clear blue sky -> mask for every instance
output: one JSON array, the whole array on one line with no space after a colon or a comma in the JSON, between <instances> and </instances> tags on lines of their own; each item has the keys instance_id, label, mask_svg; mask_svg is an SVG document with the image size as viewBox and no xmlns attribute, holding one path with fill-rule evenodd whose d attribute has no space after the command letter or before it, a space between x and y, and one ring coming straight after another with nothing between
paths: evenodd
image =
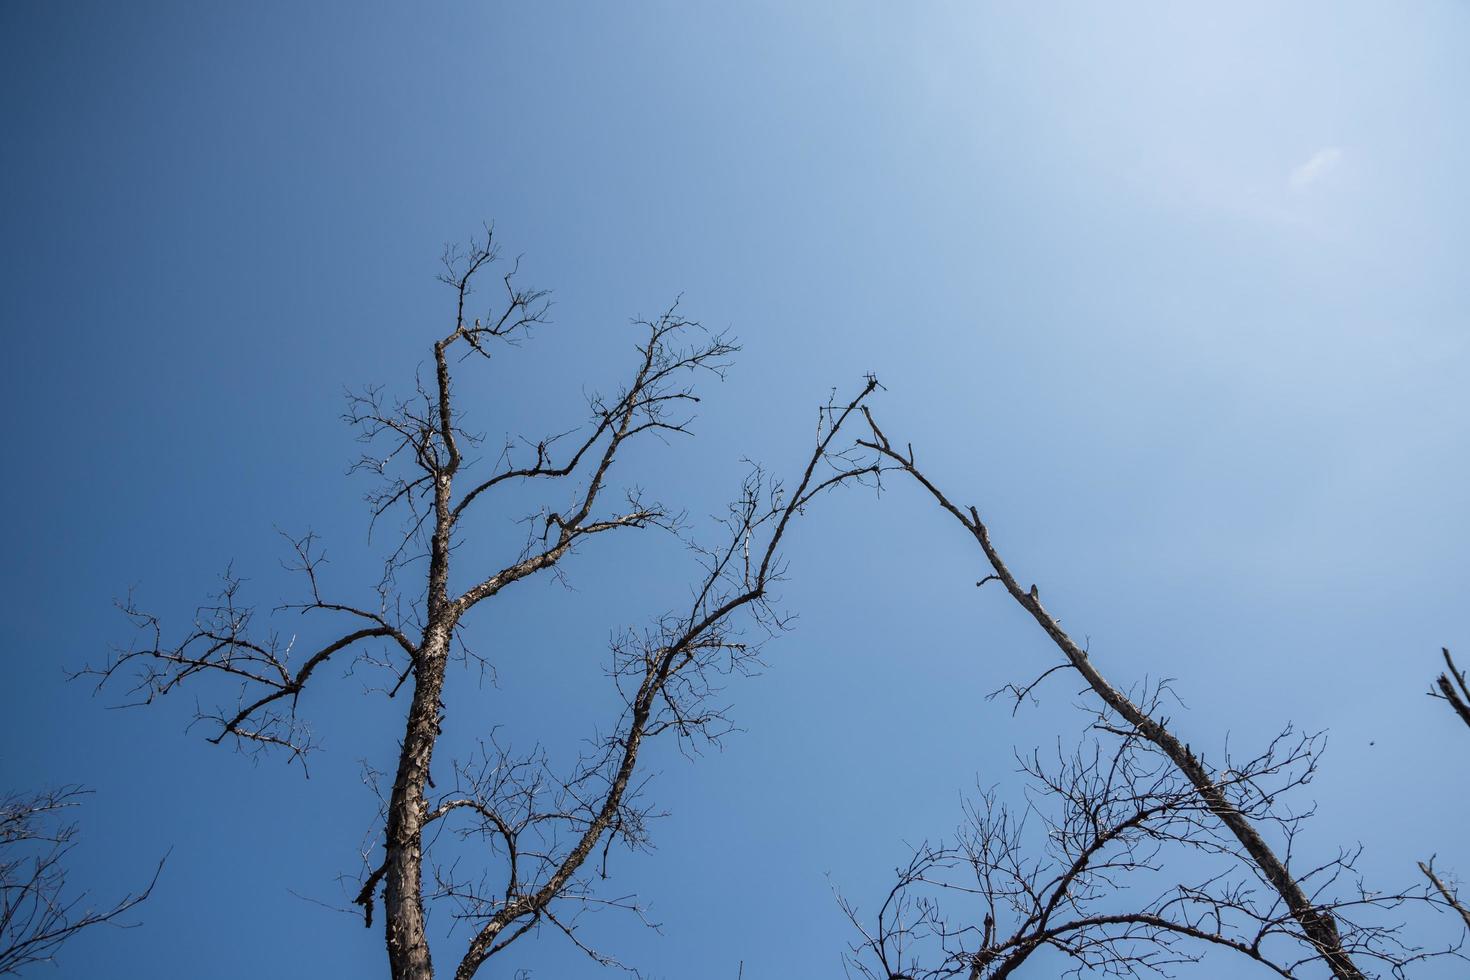
<instances>
[{"instance_id":1,"label":"clear blue sky","mask_svg":"<svg viewBox=\"0 0 1470 980\"><path fill-rule=\"evenodd\" d=\"M736 331L746 350L702 406L699 439L638 458L637 480L702 515L733 494L745 455L788 471L809 450L816 404L871 369L887 384L881 411L957 497L980 505L1012 564L1121 682L1169 674L1191 708L1178 723L1194 747L1251 744L1287 721L1330 730L1312 846L1364 843L1374 883L1404 883L1428 853L1468 874L1463 726L1424 694L1443 643L1469 651L1470 201L1470 11L1462 4L1233 4L1212 14L1173 5L901 4L4 4L0 7L5 461L1 719L5 786L77 781L95 788L73 877L105 896L137 883L169 847L170 865L137 930L89 932L64 952L59 977L249 978L386 975L380 932L307 900L338 904L375 809L357 760L390 767L397 720L336 674L305 707L326 746L309 780L275 760L255 764L185 733L191 700L121 713L62 675L129 637L110 602L134 585L140 602L181 626L230 559L266 606L282 594L277 528L321 534L343 590L374 580L360 482L342 476L357 447L338 419L345 385L408 382L453 311L433 278L439 248L492 220L533 281L556 290L555 327L486 370L476 420L492 436L577 421L581 386L613 385L633 339L626 318L658 311L681 292L689 314ZM836 977L847 933L830 888L864 902L915 841L949 833L975 780L1015 792L1011 747L1045 744L1077 722L1064 687L1015 719L980 696L1051 661L1041 639L1000 596L975 593L979 555L907 487L879 499L850 493L815 511L791 540L785 602L801 620L769 649L770 670L729 690L743 733L692 765L671 751L654 758L658 850L616 869L651 904L663 936L608 916L591 935L655 977ZM446 738L464 739L489 727L565 749L598 725L606 635L660 613L685 595L687 556L655 544L587 548L568 567L574 592L540 581L480 618L474 634L500 671L499 687L462 695ZM550 933L509 963L561 978L603 974ZM1195 977L1247 976L1243 965L1216 958Z\"/></svg>"}]
</instances>

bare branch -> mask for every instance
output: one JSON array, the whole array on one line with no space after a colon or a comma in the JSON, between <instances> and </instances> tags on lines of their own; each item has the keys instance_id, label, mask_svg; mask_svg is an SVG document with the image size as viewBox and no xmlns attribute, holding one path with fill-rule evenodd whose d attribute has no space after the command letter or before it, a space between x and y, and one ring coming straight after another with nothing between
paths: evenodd
<instances>
[{"instance_id":1,"label":"bare branch","mask_svg":"<svg viewBox=\"0 0 1470 980\"><path fill-rule=\"evenodd\" d=\"M1437 677L1435 684L1438 690L1430 690L1430 696L1445 700L1466 725L1470 727L1470 688L1467 684L1466 671L1458 670L1447 647L1441 649L1448 669Z\"/></svg>"},{"instance_id":2,"label":"bare branch","mask_svg":"<svg viewBox=\"0 0 1470 980\"><path fill-rule=\"evenodd\" d=\"M961 509L918 469L911 446L900 453L877 424L870 412L865 415L872 435L858 444L874 451L908 474L977 541L994 574L1014 600L1033 618L1100 699L1142 737L1153 743L1170 759L1243 848L1264 879L1275 890L1301 928L1304 941L1344 980L1359 980L1363 976L1344 947L1336 919L1316 905L1293 874L1241 811L1229 800L1206 765L1161 720L1153 718L1111 684L1042 604L1036 586L1023 587L1000 557L976 508Z\"/></svg>"},{"instance_id":3,"label":"bare branch","mask_svg":"<svg viewBox=\"0 0 1470 980\"><path fill-rule=\"evenodd\" d=\"M1418 866L1445 903L1461 917L1467 929L1470 930L1470 910L1460 899L1457 890L1449 886L1438 876L1433 867L1434 857L1427 862L1418 862Z\"/></svg>"},{"instance_id":4,"label":"bare branch","mask_svg":"<svg viewBox=\"0 0 1470 980\"><path fill-rule=\"evenodd\" d=\"M749 647L739 641L729 621L736 612L749 609L756 621L777 629L781 619L768 608L768 592L781 566L777 556L791 519L821 490L876 474L874 464L838 458L829 452L831 441L878 383L870 378L857 397L834 413L830 430L817 446L793 492L784 494L754 473L726 521L727 539L723 548L706 552L706 576L685 613L665 619L640 639L632 637L614 648L614 677L637 684L626 694L627 710L618 733L606 741L603 752L560 787L575 806L543 813L535 823L565 822L579 830L569 847L554 858L541 851L539 872L526 880L514 869L503 900L479 930L456 971L456 980L470 980L491 955L508 945L501 936L518 922L550 915L553 902L584 891L575 878L605 835L616 834L637 845L646 813L630 805L640 750L645 739L670 730L686 736L707 730L721 715L699 707L712 690L706 678L728 657L732 666L749 654ZM756 534L766 535L754 562L738 561ZM579 795L583 786L598 784L602 790L589 798ZM828 475L817 474L824 463L833 469ZM526 799L527 791L517 787L517 798ZM494 829L506 839L498 821Z\"/></svg>"},{"instance_id":5,"label":"bare branch","mask_svg":"<svg viewBox=\"0 0 1470 980\"><path fill-rule=\"evenodd\" d=\"M60 947L82 930L103 924L127 927L121 917L148 898L164 865L161 860L146 888L100 910L89 905L87 893L68 889L65 860L77 841L77 826L64 821L65 812L79 805L86 791L72 785L27 796L12 794L0 801L0 975L14 974L30 964L53 961Z\"/></svg>"},{"instance_id":6,"label":"bare branch","mask_svg":"<svg viewBox=\"0 0 1470 980\"><path fill-rule=\"evenodd\" d=\"M956 977L991 980L1010 976L1045 948L1071 961L1063 975L1097 974L1124 977L1164 974L1174 966L1196 962L1210 949L1228 949L1283 977L1298 977L1304 961L1296 957L1297 925L1272 892L1259 897L1249 862L1241 861L1236 842L1220 834L1212 810L1156 745L1127 731L1108 744L1096 739L1048 764L1036 753L1020 760L1020 772L1028 778L1025 808L1017 814L988 791L968 807L956 843L918 847L870 921L846 900L838 899L861 937L849 947L848 965L861 976L880 979ZM1219 780L1223 791L1248 803L1253 818L1273 822L1291 839L1304 817L1294 814L1285 798L1307 782L1315 768L1319 742L1286 731L1250 760L1230 765ZM1395 925L1361 918L1429 900L1423 889L1373 895L1359 889L1356 894L1320 907L1344 925L1343 950L1401 977L1406 966L1434 956L1459 956L1458 947L1428 951L1402 944ZM1328 881L1353 873L1350 852L1325 863L1302 879ZM1202 868L1195 883L1171 883L1167 868ZM945 896L961 898L966 917L956 921L946 910Z\"/></svg>"},{"instance_id":7,"label":"bare branch","mask_svg":"<svg viewBox=\"0 0 1470 980\"><path fill-rule=\"evenodd\" d=\"M456 974L469 978L487 959L547 923L600 963L615 962L577 936L579 916L605 906L643 914L633 897L604 895L614 845L645 848L654 811L642 799L641 749L649 739L670 734L684 752L719 739L731 726L718 698L724 678L757 664L761 639L785 628L790 618L774 607L771 592L786 570L780 553L792 520L828 490L881 478L882 462L834 442L878 384L871 376L851 402L820 407L817 446L790 491L755 468L723 519L717 547L691 544L699 575L688 604L614 640L608 670L622 710L569 769L555 769L538 749L519 757L498 743L492 726L476 758L451 763L453 778L434 765L448 705L449 664L456 653L475 661L465 644L466 614L515 583L545 572L556 576L581 543L608 532L658 527L684 537L683 516L627 487L621 504L609 506L620 458L631 443L691 433L698 380L721 377L737 347L726 334L708 332L674 307L637 325L642 335L625 383L610 397L592 396L584 427L535 440L508 440L498 460L481 473L454 383L460 364L492 356L495 341L517 343L547 319L547 293L517 285L518 263L503 266L494 309L479 318L466 312L475 287L499 259L489 228L465 250L446 250L441 280L454 291L453 326L431 343L432 366L402 398L374 386L349 394L345 416L365 448L353 468L379 478L367 497L372 524L392 513L402 521L372 600L351 602L329 595L321 578L326 559L313 534L287 538L292 556L286 567L304 578L307 596L272 610L325 633L308 639L266 628L240 599L241 581L231 572L179 641L165 642L160 622L128 600L122 606L143 640L87 673L114 687L131 671L130 701L140 705L209 677L226 688L223 704L197 713L216 727L209 738L249 751L279 748L304 763L313 735L297 710L303 694L322 685L323 667L346 656L387 673L381 690L401 706L403 727L390 789L378 793L381 809L365 857L355 901L370 926L380 897L390 971L397 980L431 980L434 972L425 918L428 902L441 902L474 931ZM462 570L456 565L472 511L488 507L496 487L529 483L547 486L561 497L533 513L522 550L485 568Z\"/></svg>"}]
</instances>

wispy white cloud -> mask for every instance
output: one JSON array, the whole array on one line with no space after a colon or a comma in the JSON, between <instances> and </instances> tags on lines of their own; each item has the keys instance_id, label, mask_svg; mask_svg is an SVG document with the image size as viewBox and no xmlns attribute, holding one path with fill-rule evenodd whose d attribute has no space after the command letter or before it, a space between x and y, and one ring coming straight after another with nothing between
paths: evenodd
<instances>
[{"instance_id":1,"label":"wispy white cloud","mask_svg":"<svg viewBox=\"0 0 1470 980\"><path fill-rule=\"evenodd\" d=\"M1295 189L1301 189L1318 182L1338 167L1343 159L1343 150L1335 146L1328 146L1320 149L1307 160L1292 170L1289 177L1290 186Z\"/></svg>"}]
</instances>

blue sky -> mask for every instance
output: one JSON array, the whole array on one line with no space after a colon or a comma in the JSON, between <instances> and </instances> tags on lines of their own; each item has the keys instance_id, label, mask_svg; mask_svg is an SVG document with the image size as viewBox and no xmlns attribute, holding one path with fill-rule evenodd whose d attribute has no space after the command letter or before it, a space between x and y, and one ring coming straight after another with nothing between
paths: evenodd
<instances>
[{"instance_id":1,"label":"blue sky","mask_svg":"<svg viewBox=\"0 0 1470 980\"><path fill-rule=\"evenodd\" d=\"M439 248L492 220L532 282L555 290L555 326L483 371L471 407L492 436L578 422L583 388L614 385L634 341L627 318L659 312L680 293L687 313L740 336L740 361L702 404L698 438L629 459L629 477L704 516L734 494L747 456L789 473L809 450L816 404L874 370L886 386L880 412L956 497L980 506L1009 560L1120 682L1170 675L1190 708L1178 722L1195 747L1262 740L1287 721L1330 732L1310 841L1323 850L1362 841L1374 883L1404 882L1428 853L1468 874L1459 722L1424 696L1442 644L1467 648L1470 296L1468 283L1470 14L1461 4L1233 4L1214 13L1162 4L1076 8L1027 4L298 5L7 3L0 10L6 419L3 744L5 786L78 781L94 788L73 875L104 897L138 882L170 847L169 867L137 930L88 933L65 951L57 976L215 977L385 975L380 934L333 910L374 813L358 760L390 765L397 720L340 676L305 706L326 747L311 770L246 760L185 733L191 700L123 713L62 676L129 638L111 600L126 592L181 626L230 560L266 607L283 593L277 528L320 533L346 592L375 580L360 481L342 475L358 449L339 419L344 386L408 383L453 312L434 276ZM1064 686L1015 718L980 696L1051 662L1041 637L1000 596L975 593L979 555L910 488L835 496L800 525L782 598L800 621L768 649L769 669L728 692L744 733L692 764L671 751L654 758L658 851L624 859L618 878L650 902L662 936L611 918L588 927L612 951L659 978L836 976L848 933L831 891L870 901L912 842L948 834L975 782L1017 791L1011 748L1047 744L1079 724ZM536 582L475 624L500 685L461 693L446 737L465 740L491 727L562 751L593 732L606 705L601 659L609 631L645 622L685 596L688 556L654 539L585 549L567 569L575 592ZM545 976L593 976L600 970L548 933L511 963ZM1240 977L1240 965L1215 958L1191 976ZM494 561L495 536L466 546Z\"/></svg>"}]
</instances>

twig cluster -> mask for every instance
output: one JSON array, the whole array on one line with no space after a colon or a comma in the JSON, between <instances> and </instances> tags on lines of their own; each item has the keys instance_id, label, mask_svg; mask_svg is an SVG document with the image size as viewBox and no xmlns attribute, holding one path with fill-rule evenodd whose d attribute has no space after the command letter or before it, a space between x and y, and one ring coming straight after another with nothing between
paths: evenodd
<instances>
[{"instance_id":1,"label":"twig cluster","mask_svg":"<svg viewBox=\"0 0 1470 980\"><path fill-rule=\"evenodd\" d=\"M1036 958L1058 975L1167 976L1175 966L1196 962L1211 948L1227 949L1282 977L1294 978L1322 957L1304 945L1298 921L1195 789L1154 744L1099 717L1081 745L1045 761L1039 752L1017 758L1026 786L1023 804L1010 806L992 788L965 805L965 820L954 842L917 847L874 915L866 919L855 904L839 899L861 938L849 948L849 974L876 980L1008 977ZM1409 965L1432 956L1457 955L1460 944L1428 950L1406 945L1385 914L1409 902L1431 902L1427 887L1384 893L1366 891L1353 869L1358 850L1340 852L1297 875L1319 909L1339 922L1344 953L1400 978ZM1290 856L1311 809L1292 809L1290 797L1312 779L1323 740L1287 729L1249 760L1224 760L1215 782L1256 826L1271 827ZM1145 703L1158 704L1158 687Z\"/></svg>"},{"instance_id":2,"label":"twig cluster","mask_svg":"<svg viewBox=\"0 0 1470 980\"><path fill-rule=\"evenodd\" d=\"M32 964L52 961L57 950L77 933L101 924L127 926L122 917L149 897L162 867L162 862L143 891L127 895L108 907L92 907L85 892L68 888L66 862L78 839L78 826L67 819L69 812L80 804L86 791L74 785L27 795L12 794L0 800L0 975L11 975Z\"/></svg>"}]
</instances>

